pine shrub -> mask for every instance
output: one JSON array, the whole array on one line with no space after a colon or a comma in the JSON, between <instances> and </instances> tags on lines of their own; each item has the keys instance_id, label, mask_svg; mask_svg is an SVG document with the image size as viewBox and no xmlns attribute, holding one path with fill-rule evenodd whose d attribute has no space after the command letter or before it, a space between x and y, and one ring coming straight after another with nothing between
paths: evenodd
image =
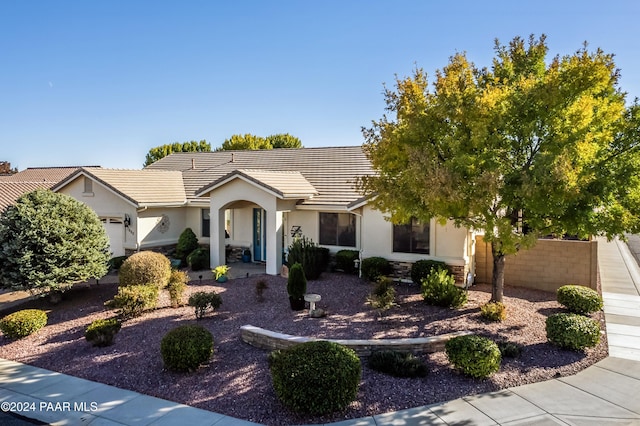
<instances>
[{"instance_id":1,"label":"pine shrub","mask_svg":"<svg viewBox=\"0 0 640 426\"><path fill-rule=\"evenodd\" d=\"M603 307L603 301L598 292L588 287L577 285L565 285L557 289L557 302L564 306L570 311L577 314L589 314L601 310Z\"/></svg>"},{"instance_id":2,"label":"pine shrub","mask_svg":"<svg viewBox=\"0 0 640 426\"><path fill-rule=\"evenodd\" d=\"M94 346L100 347L104 347L112 345L116 334L121 330L121 322L115 318L111 318L109 319L99 319L94 321L85 329L85 339Z\"/></svg>"},{"instance_id":3,"label":"pine shrub","mask_svg":"<svg viewBox=\"0 0 640 426\"><path fill-rule=\"evenodd\" d=\"M391 350L380 350L372 353L368 360L368 366L372 369L390 375L397 377L406 377L410 378L419 377L425 377L428 373L427 367L423 361L411 353Z\"/></svg>"},{"instance_id":4,"label":"pine shrub","mask_svg":"<svg viewBox=\"0 0 640 426\"><path fill-rule=\"evenodd\" d=\"M464 290L455 286L455 279L447 269L433 269L422 282L421 286L423 298L427 304L438 306L456 308L463 306L467 300L467 292Z\"/></svg>"},{"instance_id":5,"label":"pine shrub","mask_svg":"<svg viewBox=\"0 0 640 426\"><path fill-rule=\"evenodd\" d=\"M424 278L425 280L430 272L434 269L442 270L446 270L447 268L445 263L440 261L422 259L417 261L412 264L410 275L411 275L411 280L416 284L420 284Z\"/></svg>"},{"instance_id":6,"label":"pine shrub","mask_svg":"<svg viewBox=\"0 0 640 426\"><path fill-rule=\"evenodd\" d=\"M184 262L187 260L187 256L195 250L199 248L199 245L197 237L191 228L187 228L181 233L176 247L175 256Z\"/></svg>"},{"instance_id":7,"label":"pine shrub","mask_svg":"<svg viewBox=\"0 0 640 426\"><path fill-rule=\"evenodd\" d=\"M209 249L203 248L199 248L190 253L187 257L187 262L190 267L193 271L197 271L201 270L208 269L210 265L210 253Z\"/></svg>"},{"instance_id":8,"label":"pine shrub","mask_svg":"<svg viewBox=\"0 0 640 426\"><path fill-rule=\"evenodd\" d=\"M300 344L287 349L272 352L269 356L269 363L274 389L281 402L290 409L299 413L318 415L330 413L346 408L356 397L361 375L361 362L354 350L333 342L323 341L313 341Z\"/></svg>"},{"instance_id":9,"label":"pine shrub","mask_svg":"<svg viewBox=\"0 0 640 426\"><path fill-rule=\"evenodd\" d=\"M195 315L197 319L202 319L205 315L208 310L214 311L219 308L222 304L222 300L221 296L214 291L209 292L198 292L194 293L190 296L188 301L188 305L194 307L195 311Z\"/></svg>"},{"instance_id":10,"label":"pine shrub","mask_svg":"<svg viewBox=\"0 0 640 426\"><path fill-rule=\"evenodd\" d=\"M600 328L599 324L596 320L574 313L557 313L548 317L546 321L546 331L548 342L565 349L578 350L596 346L600 340Z\"/></svg>"},{"instance_id":11,"label":"pine shrub","mask_svg":"<svg viewBox=\"0 0 640 426\"><path fill-rule=\"evenodd\" d=\"M375 282L381 277L386 277L392 273L392 268L388 260L382 257L370 257L362 260L361 266L361 270L362 276L370 281Z\"/></svg>"},{"instance_id":12,"label":"pine shrub","mask_svg":"<svg viewBox=\"0 0 640 426\"><path fill-rule=\"evenodd\" d=\"M148 251L142 251L132 255L123 262L119 270L119 282L120 286L146 285L151 285L160 289L166 287L169 281L171 272L171 267L170 260L165 256L159 253Z\"/></svg>"},{"instance_id":13,"label":"pine shrub","mask_svg":"<svg viewBox=\"0 0 640 426\"><path fill-rule=\"evenodd\" d=\"M174 309L184 304L183 300L189 278L188 274L186 272L177 270L172 270L168 286L169 295L170 295L171 305Z\"/></svg>"},{"instance_id":14,"label":"pine shrub","mask_svg":"<svg viewBox=\"0 0 640 426\"><path fill-rule=\"evenodd\" d=\"M327 267L329 262L329 249L320 247L310 239L304 236L295 239L289 248L287 263L290 265L297 263L301 264L304 270L306 278L310 280L316 280Z\"/></svg>"},{"instance_id":15,"label":"pine shrub","mask_svg":"<svg viewBox=\"0 0 640 426\"><path fill-rule=\"evenodd\" d=\"M199 366L209 360L213 352L213 337L210 332L201 326L195 325L184 325L173 329L166 334L161 341L161 355L166 369L179 372L196 370Z\"/></svg>"},{"instance_id":16,"label":"pine shrub","mask_svg":"<svg viewBox=\"0 0 640 426\"><path fill-rule=\"evenodd\" d=\"M359 258L359 250L351 250L345 249L343 250L339 250L336 254L336 267L341 270L348 274L353 274L358 272L355 266L354 261Z\"/></svg>"},{"instance_id":17,"label":"pine shrub","mask_svg":"<svg viewBox=\"0 0 640 426\"><path fill-rule=\"evenodd\" d=\"M294 299L301 299L306 292L307 285L307 281L303 267L300 263L295 263L290 267L287 283L287 291L290 297Z\"/></svg>"},{"instance_id":18,"label":"pine shrub","mask_svg":"<svg viewBox=\"0 0 640 426\"><path fill-rule=\"evenodd\" d=\"M27 336L35 332L44 327L47 323L48 318L46 312L36 309L26 309L15 312L4 317L0 321L0 329L9 339L19 339Z\"/></svg>"},{"instance_id":19,"label":"pine shrub","mask_svg":"<svg viewBox=\"0 0 640 426\"><path fill-rule=\"evenodd\" d=\"M476 378L484 378L488 377L499 370L501 362L501 353L499 347L490 339L476 335L456 336L445 343L445 352L450 362L460 371L465 375Z\"/></svg>"}]
</instances>

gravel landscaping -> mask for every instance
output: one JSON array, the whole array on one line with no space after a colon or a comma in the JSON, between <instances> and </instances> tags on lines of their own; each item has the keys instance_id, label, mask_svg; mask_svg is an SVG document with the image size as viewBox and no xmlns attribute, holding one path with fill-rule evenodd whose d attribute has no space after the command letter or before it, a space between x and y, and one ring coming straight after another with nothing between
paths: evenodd
<instances>
[{"instance_id":1,"label":"gravel landscaping","mask_svg":"<svg viewBox=\"0 0 640 426\"><path fill-rule=\"evenodd\" d=\"M223 284L205 280L190 283L187 293L214 290L220 293L223 303L220 310L196 322L192 307L169 308L168 294L161 295L161 308L124 323L112 346L102 348L92 347L84 338L84 330L94 319L111 317L115 314L102 305L117 292L117 284L82 286L67 293L61 303L51 306L46 299L30 301L0 313L0 317L17 309L36 308L47 310L49 317L48 325L35 334L17 341L9 340L0 334L0 357L108 384L254 422L271 425L329 422L372 415L434 403L573 374L608 356L605 334L598 346L583 352L562 351L546 342L545 320L548 315L564 311L555 300L555 294L510 287L504 289L508 318L500 323L489 323L481 320L479 307L490 299L490 286L476 285L469 291L467 304L462 309L454 310L425 305L416 286L401 284L396 285L398 305L382 315L365 302L373 286L357 277L327 272L319 280L309 281L307 291L322 295L322 300L316 305L329 313L325 318L310 318L307 311L295 312L290 309L286 291L286 279L273 276L257 276L231 280ZM478 380L462 376L452 368L443 352L421 355L430 370L426 378L399 379L370 370L363 359L362 379L357 399L346 411L322 417L305 417L289 412L278 400L272 388L266 351L250 346L240 340L240 327L247 324L289 334L326 338L374 339L381 338L422 337L467 329L495 340L506 340L524 345L522 355L516 359L504 359L500 371L488 379ZM205 326L214 336L214 354L210 362L192 374L181 374L164 371L159 349L162 337L175 326L193 323ZM263 279L268 285L261 301L256 294L256 283ZM600 321L604 331L604 315L600 312L591 316Z\"/></svg>"}]
</instances>

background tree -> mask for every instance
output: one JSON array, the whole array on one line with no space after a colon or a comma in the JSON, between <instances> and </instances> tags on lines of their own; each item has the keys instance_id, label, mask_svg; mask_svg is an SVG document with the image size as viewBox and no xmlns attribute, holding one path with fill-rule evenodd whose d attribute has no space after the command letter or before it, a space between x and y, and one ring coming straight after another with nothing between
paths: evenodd
<instances>
[{"instance_id":1,"label":"background tree","mask_svg":"<svg viewBox=\"0 0 640 426\"><path fill-rule=\"evenodd\" d=\"M80 202L69 196L42 189L25 194L18 199L15 204L6 208L0 216L0 285L5 288L29 290L36 294L47 293L58 294L66 290L76 283L104 276L108 271L107 264L110 258L109 241L104 227L95 212L85 204Z\"/></svg>"},{"instance_id":2,"label":"background tree","mask_svg":"<svg viewBox=\"0 0 640 426\"><path fill-rule=\"evenodd\" d=\"M177 142L171 144L167 144L153 148L151 148L146 156L145 162L143 166L147 166L173 153L180 152L211 152L211 145L204 140L198 141L200 142L193 141L181 143Z\"/></svg>"},{"instance_id":3,"label":"background tree","mask_svg":"<svg viewBox=\"0 0 640 426\"><path fill-rule=\"evenodd\" d=\"M273 149L284 148L303 148L302 143L300 139L287 133L282 134L278 134L267 136L266 139Z\"/></svg>"},{"instance_id":4,"label":"background tree","mask_svg":"<svg viewBox=\"0 0 640 426\"><path fill-rule=\"evenodd\" d=\"M407 222L412 216L426 222L431 218L452 219L456 225L484 231L484 238L491 246L493 256L492 301L502 301L505 257L532 246L540 236L568 234L583 237L599 234L611 238L626 231L638 232L640 207L638 139L639 134L638 105L625 106L625 95L618 87L619 75L611 55L598 50L590 53L585 46L573 54L546 60L548 50L544 35L537 40L532 35L527 43L518 36L505 46L495 42L496 56L490 69L478 69L462 54L455 54L444 69L438 70L431 91L425 73L418 68L410 78L396 79L396 91L385 90L387 109L395 118L384 117L364 131L366 154L379 174L359 180L360 190L396 223Z\"/></svg>"},{"instance_id":5,"label":"background tree","mask_svg":"<svg viewBox=\"0 0 640 426\"><path fill-rule=\"evenodd\" d=\"M231 136L229 139L225 140L219 150L257 150L266 149L289 148L302 148L302 144L299 138L293 136L287 133L283 134L277 134L265 137L257 136L252 134L236 135Z\"/></svg>"}]
</instances>

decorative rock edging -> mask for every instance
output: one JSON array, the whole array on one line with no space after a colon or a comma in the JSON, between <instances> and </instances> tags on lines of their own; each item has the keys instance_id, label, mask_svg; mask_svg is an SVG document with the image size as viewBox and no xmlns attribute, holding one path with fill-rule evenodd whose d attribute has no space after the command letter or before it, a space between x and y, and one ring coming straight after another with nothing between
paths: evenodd
<instances>
[{"instance_id":1,"label":"decorative rock edging","mask_svg":"<svg viewBox=\"0 0 640 426\"><path fill-rule=\"evenodd\" d=\"M359 356L369 356L373 351L380 350L393 350L411 352L422 352L431 353L443 350L446 342L451 338L463 335L469 335L474 333L467 331L462 331L444 334L430 337L414 338L388 339L357 339L353 340L347 339L321 339L284 334L249 325L245 325L241 327L241 337L243 341L258 348L272 350L285 349L298 344L311 341L324 340L334 342L348 347L354 350Z\"/></svg>"}]
</instances>

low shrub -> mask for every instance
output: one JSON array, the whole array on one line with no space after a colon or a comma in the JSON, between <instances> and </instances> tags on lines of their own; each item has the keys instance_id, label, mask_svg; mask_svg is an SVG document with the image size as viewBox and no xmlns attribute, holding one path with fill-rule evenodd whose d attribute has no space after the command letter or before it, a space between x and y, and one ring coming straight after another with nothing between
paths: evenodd
<instances>
[{"instance_id":1,"label":"low shrub","mask_svg":"<svg viewBox=\"0 0 640 426\"><path fill-rule=\"evenodd\" d=\"M422 296L426 303L432 305L446 307L457 308L463 306L467 300L467 292L464 290L455 286L455 280L452 274L447 269L433 269L421 283Z\"/></svg>"},{"instance_id":2,"label":"low shrub","mask_svg":"<svg viewBox=\"0 0 640 426\"><path fill-rule=\"evenodd\" d=\"M111 318L109 319L99 319L94 321L85 329L85 339L94 346L100 347L104 347L112 345L116 334L121 330L121 322L115 318Z\"/></svg>"},{"instance_id":3,"label":"low shrub","mask_svg":"<svg viewBox=\"0 0 640 426\"><path fill-rule=\"evenodd\" d=\"M195 313L197 319L202 319L205 315L207 310L214 311L220 307L222 303L222 297L214 291L209 292L198 292L194 293L190 296L188 301L188 305L194 307Z\"/></svg>"},{"instance_id":4,"label":"low shrub","mask_svg":"<svg viewBox=\"0 0 640 426\"><path fill-rule=\"evenodd\" d=\"M502 358L517 358L521 355L523 348L520 344L508 341L497 341L496 343L501 353Z\"/></svg>"},{"instance_id":5,"label":"low shrub","mask_svg":"<svg viewBox=\"0 0 640 426\"><path fill-rule=\"evenodd\" d=\"M264 290L268 289L268 287L267 283L264 279L260 279L256 282L255 289L256 295L259 302L260 300L260 302L264 301Z\"/></svg>"},{"instance_id":6,"label":"low shrub","mask_svg":"<svg viewBox=\"0 0 640 426\"><path fill-rule=\"evenodd\" d=\"M46 312L36 309L26 309L15 312L4 317L0 321L0 329L6 337L13 339L19 339L27 336L35 332L44 327L47 323L48 318Z\"/></svg>"},{"instance_id":7,"label":"low shrub","mask_svg":"<svg viewBox=\"0 0 640 426\"><path fill-rule=\"evenodd\" d=\"M354 261L359 258L359 250L346 250L339 250L336 254L336 268L341 270L348 274L353 274L359 272L355 266Z\"/></svg>"},{"instance_id":8,"label":"low shrub","mask_svg":"<svg viewBox=\"0 0 640 426\"><path fill-rule=\"evenodd\" d=\"M578 285L565 285L557 289L557 301L571 312L579 314L587 314L601 310L603 307L603 302L602 298L597 291L587 287Z\"/></svg>"},{"instance_id":9,"label":"low shrub","mask_svg":"<svg viewBox=\"0 0 640 426\"><path fill-rule=\"evenodd\" d=\"M396 292L392 281L386 277L381 277L376 284L373 291L369 296L368 300L372 307L384 311L390 309L394 305Z\"/></svg>"},{"instance_id":10,"label":"low shrub","mask_svg":"<svg viewBox=\"0 0 640 426\"><path fill-rule=\"evenodd\" d=\"M391 350L380 350L372 353L368 360L368 366L372 369L392 376L413 378L416 377L425 377L428 373L427 367L421 359L410 353Z\"/></svg>"},{"instance_id":11,"label":"low shrub","mask_svg":"<svg viewBox=\"0 0 640 426\"><path fill-rule=\"evenodd\" d=\"M440 261L422 259L417 261L412 264L410 275L412 281L416 284L420 284L422 280L427 278L432 269L447 269L446 264Z\"/></svg>"},{"instance_id":12,"label":"low shrub","mask_svg":"<svg viewBox=\"0 0 640 426\"><path fill-rule=\"evenodd\" d=\"M197 237L191 228L186 228L180 235L176 246L175 253L176 258L177 258L184 262L186 261L188 255L192 253L195 250L199 248L199 245Z\"/></svg>"},{"instance_id":13,"label":"low shrub","mask_svg":"<svg viewBox=\"0 0 640 426\"><path fill-rule=\"evenodd\" d=\"M448 358L455 368L459 370L464 374L476 378L486 378L498 371L501 363L501 353L499 347L490 339L477 335L456 336L445 343L445 351Z\"/></svg>"},{"instance_id":14,"label":"low shrub","mask_svg":"<svg viewBox=\"0 0 640 426\"><path fill-rule=\"evenodd\" d=\"M581 315L573 313L557 313L548 317L546 321L546 332L548 341L553 344L562 348L573 350L582 350L586 348L596 346L600 340L600 327L597 321Z\"/></svg>"},{"instance_id":15,"label":"low shrub","mask_svg":"<svg viewBox=\"0 0 640 426\"><path fill-rule=\"evenodd\" d=\"M158 287L151 285L132 285L128 286L120 286L117 293L114 297L113 301L109 302L107 306L111 308L115 308L119 309L118 316L123 320L134 318L142 315L147 310L155 309L157 306L159 291Z\"/></svg>"},{"instance_id":16,"label":"low shrub","mask_svg":"<svg viewBox=\"0 0 640 426\"><path fill-rule=\"evenodd\" d=\"M501 302L489 302L481 306L481 317L486 320L496 322L502 321L506 319L506 309L505 305Z\"/></svg>"},{"instance_id":17,"label":"low shrub","mask_svg":"<svg viewBox=\"0 0 640 426\"><path fill-rule=\"evenodd\" d=\"M119 286L147 285L152 285L158 288L164 288L168 284L171 272L171 264L169 259L165 256L159 253L148 251L143 251L134 254L127 258L122 264L119 270Z\"/></svg>"},{"instance_id":18,"label":"low shrub","mask_svg":"<svg viewBox=\"0 0 640 426\"><path fill-rule=\"evenodd\" d=\"M210 332L201 326L195 325L184 325L173 329L164 336L161 342L161 353L165 368L174 371L194 371L202 364L209 360L213 352L213 338Z\"/></svg>"},{"instance_id":19,"label":"low shrub","mask_svg":"<svg viewBox=\"0 0 640 426\"><path fill-rule=\"evenodd\" d=\"M199 248L191 252L187 257L187 262L190 267L193 271L197 271L207 269L210 267L210 251L205 248Z\"/></svg>"},{"instance_id":20,"label":"low shrub","mask_svg":"<svg viewBox=\"0 0 640 426\"><path fill-rule=\"evenodd\" d=\"M353 350L333 342L323 341L313 341L300 344L287 349L272 352L269 356L269 363L274 389L278 397L283 404L295 412L316 415L320 415L337 411L346 408L356 397L361 375L361 363L359 358Z\"/></svg>"},{"instance_id":21,"label":"low shrub","mask_svg":"<svg viewBox=\"0 0 640 426\"><path fill-rule=\"evenodd\" d=\"M382 257L370 257L362 260L361 266L361 270L362 276L370 281L377 281L381 277L389 276L392 272L392 267L388 260Z\"/></svg>"},{"instance_id":22,"label":"low shrub","mask_svg":"<svg viewBox=\"0 0 640 426\"><path fill-rule=\"evenodd\" d=\"M122 265L127 258L127 256L118 256L110 259L108 263L109 270L111 271L115 270L119 270Z\"/></svg>"},{"instance_id":23,"label":"low shrub","mask_svg":"<svg viewBox=\"0 0 640 426\"><path fill-rule=\"evenodd\" d=\"M186 272L177 270L172 270L168 286L169 293L172 307L176 308L183 305L184 292L186 291L189 280L189 276Z\"/></svg>"}]
</instances>

